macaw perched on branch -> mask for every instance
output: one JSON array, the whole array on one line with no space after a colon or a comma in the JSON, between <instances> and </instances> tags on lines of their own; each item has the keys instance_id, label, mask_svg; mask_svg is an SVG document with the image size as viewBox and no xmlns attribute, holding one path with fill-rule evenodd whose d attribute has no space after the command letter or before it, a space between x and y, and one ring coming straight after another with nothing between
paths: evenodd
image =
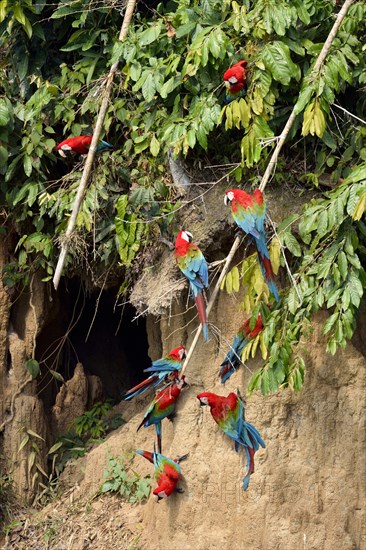
<instances>
[{"instance_id":1,"label":"macaw perched on branch","mask_svg":"<svg viewBox=\"0 0 366 550\"><path fill-rule=\"evenodd\" d=\"M245 492L249 486L250 476L254 471L254 454L259 449L259 445L265 448L265 445L257 429L251 424L245 421L245 412L244 403L240 395L239 390L237 390L237 394L231 392L226 398L209 392L204 392L197 395L201 405L210 405L211 414L215 421L224 432L227 435L233 439L235 443L235 449L237 453L242 445L244 448L247 460L247 472L243 480L243 488Z\"/></svg>"},{"instance_id":2,"label":"macaw perched on branch","mask_svg":"<svg viewBox=\"0 0 366 550\"><path fill-rule=\"evenodd\" d=\"M242 190L238 189L232 189L225 193L224 201L225 205L230 204L233 217L238 226L245 232L249 234L253 237L256 244L260 266L265 280L271 292L278 303L280 299L274 279L274 275L269 253L266 242L266 237L264 228L264 224L266 212L266 204L264 200L262 192L257 188L253 194L249 194Z\"/></svg>"},{"instance_id":3,"label":"macaw perched on branch","mask_svg":"<svg viewBox=\"0 0 366 550\"><path fill-rule=\"evenodd\" d=\"M247 82L247 74L246 69L248 62L245 60L241 60L228 69L224 74L223 78L227 89L224 104L228 104L232 101L238 98L246 96L246 91L245 87Z\"/></svg>"},{"instance_id":4,"label":"macaw perched on branch","mask_svg":"<svg viewBox=\"0 0 366 550\"><path fill-rule=\"evenodd\" d=\"M161 454L156 452L154 446L154 452L150 452L141 450L136 450L136 453L144 457L154 465L154 476L158 484L158 486L154 489L153 494L157 496L157 503L161 499L166 498L174 492L182 493L183 489L177 487L181 471L179 464L188 457L188 454L178 457L174 460L168 458Z\"/></svg>"},{"instance_id":5,"label":"macaw perched on branch","mask_svg":"<svg viewBox=\"0 0 366 550\"><path fill-rule=\"evenodd\" d=\"M144 372L151 372L152 374L147 378L126 392L122 399L125 400L129 400L137 396L142 394L149 389L157 386L162 382L170 382L178 378L178 372L181 368L186 355L186 351L184 347L180 346L175 348L167 355L160 359L153 362L151 367L144 369Z\"/></svg>"},{"instance_id":6,"label":"macaw perched on branch","mask_svg":"<svg viewBox=\"0 0 366 550\"><path fill-rule=\"evenodd\" d=\"M186 384L184 380L185 379L184 374L181 379L172 382L155 396L144 416L143 420L138 427L137 432L142 426L147 427L155 423L158 446L158 452L161 453L162 445L162 431L161 422L164 418L173 419L175 412L176 404L182 389Z\"/></svg>"},{"instance_id":7,"label":"macaw perched on branch","mask_svg":"<svg viewBox=\"0 0 366 550\"><path fill-rule=\"evenodd\" d=\"M175 256L179 268L189 281L191 291L193 295L196 305L200 321L202 325L204 339L208 341L208 331L206 309L203 293L203 289L208 287L208 268L206 260L197 245L192 242L193 238L192 233L182 230L178 234L175 244Z\"/></svg>"},{"instance_id":8,"label":"macaw perched on branch","mask_svg":"<svg viewBox=\"0 0 366 550\"><path fill-rule=\"evenodd\" d=\"M263 323L260 313L256 320L255 326L251 331L250 326L250 318L245 321L235 336L230 348L224 360L220 366L219 375L221 378L221 382L224 383L228 380L235 371L239 369L241 362L242 364L241 358L242 352L245 346L263 330Z\"/></svg>"},{"instance_id":9,"label":"macaw perched on branch","mask_svg":"<svg viewBox=\"0 0 366 550\"><path fill-rule=\"evenodd\" d=\"M92 141L93 136L89 135L87 136L78 136L69 138L59 143L56 147L60 155L65 158L73 154L87 155ZM113 150L114 146L105 141L101 140L100 141L97 147L97 153L105 150Z\"/></svg>"}]
</instances>

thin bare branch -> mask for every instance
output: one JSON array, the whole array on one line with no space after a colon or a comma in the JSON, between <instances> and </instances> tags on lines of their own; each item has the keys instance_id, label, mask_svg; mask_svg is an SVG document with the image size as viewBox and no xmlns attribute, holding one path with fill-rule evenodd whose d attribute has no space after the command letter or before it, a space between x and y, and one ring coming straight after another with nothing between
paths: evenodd
<instances>
[{"instance_id":1,"label":"thin bare branch","mask_svg":"<svg viewBox=\"0 0 366 550\"><path fill-rule=\"evenodd\" d=\"M314 78L320 70L340 26L349 8L355 0L346 0L338 14L335 22L325 42L311 73ZM260 185L259 190L263 191L276 167L279 154L282 148L296 117L295 111L296 103L294 108L279 138L275 149L268 164Z\"/></svg>"},{"instance_id":2,"label":"thin bare branch","mask_svg":"<svg viewBox=\"0 0 366 550\"><path fill-rule=\"evenodd\" d=\"M341 110L351 117L357 120L363 124L366 125L366 121L355 115L343 107L335 103L334 102L333 106Z\"/></svg>"},{"instance_id":3,"label":"thin bare branch","mask_svg":"<svg viewBox=\"0 0 366 550\"><path fill-rule=\"evenodd\" d=\"M57 289L61 278L62 272L69 246L69 239L75 227L78 213L83 200L86 188L88 184L97 148L105 117L109 104L112 91L113 80L118 68L118 61L112 65L104 84L103 97L95 128L93 134L93 138L88 153L74 203L73 208L64 237L62 242L61 249L53 280L54 287ZM136 4L136 0L127 0L126 9L119 37L120 42L125 40Z\"/></svg>"}]
</instances>

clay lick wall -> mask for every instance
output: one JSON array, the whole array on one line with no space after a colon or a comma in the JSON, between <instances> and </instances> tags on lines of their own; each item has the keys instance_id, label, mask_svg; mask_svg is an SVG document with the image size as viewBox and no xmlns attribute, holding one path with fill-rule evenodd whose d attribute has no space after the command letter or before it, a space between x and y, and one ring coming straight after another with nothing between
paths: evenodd
<instances>
[{"instance_id":1,"label":"clay lick wall","mask_svg":"<svg viewBox=\"0 0 366 550\"><path fill-rule=\"evenodd\" d=\"M1 316L1 330L2 348L0 382L1 411L0 422L4 426L0 435L0 453L5 471L12 473L16 495L24 502L31 502L40 481L45 482L45 476L35 467L36 463L48 475L47 452L57 436L68 431L76 417L82 414L97 401L109 399L114 403L120 402L123 391L143 378L143 369L150 365L145 317L133 322L136 312L131 305L116 306L117 288L87 293L79 280L64 281L57 294L36 274L33 278L30 287L11 293L2 288L0 294L0 306L5 314ZM32 357L35 348L34 358L39 362L42 371L34 381L25 367L26 361ZM28 429L41 437L29 435L29 440L19 453L19 449ZM61 375L64 381L55 377L52 371ZM30 458L35 449L36 458Z\"/></svg>"},{"instance_id":2,"label":"clay lick wall","mask_svg":"<svg viewBox=\"0 0 366 550\"><path fill-rule=\"evenodd\" d=\"M360 549L366 545L365 480L365 451L366 359L351 343L334 357L325 353L325 341L320 329L328 314L321 312L314 319L311 339L301 344L308 357L305 386L298 395L289 390L265 397L257 394L247 399L246 419L257 427L267 445L255 454L256 470L252 476L247 494L242 491L241 486L245 465L244 458L235 452L233 442L222 433L211 417L208 407L199 407L196 395L205 390L225 395L239 387L244 396L250 373L244 366L223 387L216 374L227 348L224 338L230 342L242 320L237 301L222 292L209 320L222 332L222 340L211 337L207 345L201 339L186 373L190 387L184 392L173 426L167 422L163 428L163 452L172 458L189 452L189 458L182 463L184 495L178 494L157 505L152 497L143 509L142 522L150 538L145 541L147 547L164 549L170 547L200 550L225 548L242 549ZM182 343L188 345L192 338L189 327L179 330L192 316L180 316L177 307L170 322L162 320L162 338L166 349ZM258 360L247 362L252 372L262 363ZM361 330L365 323L361 318L359 326ZM360 334L356 334L355 341L359 342ZM137 449L142 444L136 440Z\"/></svg>"}]
</instances>

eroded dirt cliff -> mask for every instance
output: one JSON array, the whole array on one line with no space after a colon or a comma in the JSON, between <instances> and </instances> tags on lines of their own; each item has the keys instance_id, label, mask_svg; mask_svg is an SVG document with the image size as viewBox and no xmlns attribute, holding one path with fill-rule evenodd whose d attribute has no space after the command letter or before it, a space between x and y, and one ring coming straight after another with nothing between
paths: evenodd
<instances>
[{"instance_id":1,"label":"eroded dirt cliff","mask_svg":"<svg viewBox=\"0 0 366 550\"><path fill-rule=\"evenodd\" d=\"M199 550L230 548L237 550L248 548L262 550L361 550L366 547L365 496L365 410L366 396L365 357L351 345L333 357L324 353L324 341L320 330L325 314L319 314L314 321L314 330L308 342L302 344L308 355L305 387L298 395L288 390L266 398L256 394L247 400L247 419L258 428L266 443L266 449L256 453L256 473L252 475L248 493L242 493L241 485L244 469L243 459L235 453L232 442L220 432L206 408L200 408L195 395L204 389L224 394L239 387L244 392L250 373L243 368L223 387L217 378L217 371L227 345L212 338L208 344L199 343L186 373L190 386L183 393L174 424L165 422L163 428L163 452L170 457L189 452L189 458L182 464L184 494L177 494L158 504L152 496L146 505L132 506L118 501L117 497L95 497L109 456L118 456L137 448L151 450L154 436L152 427L135 432L152 395L132 403L121 403L119 407L127 423L109 436L105 442L91 451L88 456L69 466L63 476L63 497L46 508L38 518L38 531L34 527L36 520L27 527L39 545L35 547L24 531L12 548L97 549L120 548ZM241 320L241 315L233 305L232 298L222 293L211 320L229 341ZM189 315L174 307L169 325L167 320L161 321L164 352L170 349L176 338L173 331L187 323ZM55 536L42 547L42 539L34 536L51 523L55 529ZM133 467L141 474L151 473L151 466L140 457L136 457ZM150 342L152 357L158 344L153 338ZM187 330L187 340L181 343L188 346L193 335ZM247 363L250 369L255 369L259 361Z\"/></svg>"}]
</instances>

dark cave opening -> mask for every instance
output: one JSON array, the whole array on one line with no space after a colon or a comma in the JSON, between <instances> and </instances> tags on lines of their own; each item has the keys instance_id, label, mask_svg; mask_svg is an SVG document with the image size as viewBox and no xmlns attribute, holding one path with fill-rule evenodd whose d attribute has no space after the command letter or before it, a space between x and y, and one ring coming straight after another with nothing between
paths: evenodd
<instances>
[{"instance_id":1,"label":"dark cave opening","mask_svg":"<svg viewBox=\"0 0 366 550\"><path fill-rule=\"evenodd\" d=\"M140 317L135 321L136 311L129 303L119 307L116 301L118 287L86 293L83 283L77 278L64 282L54 299L53 305L37 339L36 358L41 363L41 375L39 385L39 393L48 411L52 407L60 387L60 382L49 371L57 371L66 381L72 378L77 362L82 363L86 375L97 375L102 382L104 399L110 399L115 403L119 402L124 392L147 376L142 371L152 363L148 355L148 344L146 318Z\"/></svg>"}]
</instances>

